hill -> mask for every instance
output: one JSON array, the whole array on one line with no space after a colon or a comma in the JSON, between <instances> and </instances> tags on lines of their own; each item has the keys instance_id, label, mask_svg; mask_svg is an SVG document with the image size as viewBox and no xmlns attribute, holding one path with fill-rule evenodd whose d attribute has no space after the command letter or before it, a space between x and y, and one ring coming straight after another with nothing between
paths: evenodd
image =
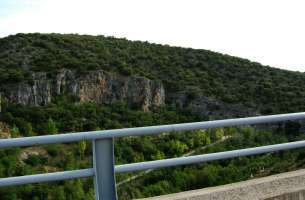
<instances>
[{"instance_id":1,"label":"hill","mask_svg":"<svg viewBox=\"0 0 305 200\"><path fill-rule=\"evenodd\" d=\"M196 50L100 36L47 34L18 34L0 39L0 126L0 134L4 137L17 137L142 126L200 121L208 119L303 111L305 107L305 74L277 69L243 59L204 50ZM116 164L120 164L176 157L193 153L206 153L271 144L305 139L301 125L298 121L276 125L269 129L265 127L234 127L192 131L181 134L164 134L156 136L134 137L121 138L115 141L115 152ZM130 199L164 194L234 182L304 167L304 154L301 149L265 155L232 159L205 164L171 168L152 171L130 182L121 185L118 189L119 199ZM39 147L19 148L0 150L0 177L7 177L92 167L91 143L82 141L78 143L44 145ZM27 199L42 200L94 200L93 179L76 180L37 184L5 188L0 188L0 199L7 200ZM125 182L132 174L117 174L117 182Z\"/></svg>"},{"instance_id":2,"label":"hill","mask_svg":"<svg viewBox=\"0 0 305 200\"><path fill-rule=\"evenodd\" d=\"M232 105L242 104L245 108L251 108L263 114L291 112L305 110L305 87L305 75L302 73L276 69L243 59L205 50L199 50L161 45L102 36L74 35L46 34L19 34L0 39L0 82L2 90L9 83L26 81L33 83L33 72L46 72L46 77L53 77L62 69L72 70L80 76L90 71L101 70L114 74L119 74L123 76L132 76L143 77L156 81L161 81L164 86L167 103L186 108L191 104L209 104L198 99L206 98L217 103L214 107L220 104ZM238 106L237 110L241 110Z\"/></svg>"}]
</instances>

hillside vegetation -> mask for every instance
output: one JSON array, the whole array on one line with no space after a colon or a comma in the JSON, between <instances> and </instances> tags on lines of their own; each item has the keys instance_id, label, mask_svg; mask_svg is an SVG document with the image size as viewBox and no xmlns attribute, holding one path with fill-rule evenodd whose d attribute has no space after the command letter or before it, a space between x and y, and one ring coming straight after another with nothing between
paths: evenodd
<instances>
[{"instance_id":1,"label":"hillside vegetation","mask_svg":"<svg viewBox=\"0 0 305 200\"><path fill-rule=\"evenodd\" d=\"M199 50L152 44L145 42L131 41L109 37L99 36L75 35L45 34L19 34L0 39L0 83L14 83L20 81L31 81L30 71L47 71L51 77L59 69L65 68L77 70L81 74L89 70L102 69L106 71L128 75L144 76L154 80L161 80L168 92L186 91L191 99L200 94L230 103L240 103L258 110L262 113L273 113L299 111L305 109L305 77L304 73L286 71L265 66L246 60L205 50Z\"/></svg>"},{"instance_id":2,"label":"hillside vegetation","mask_svg":"<svg viewBox=\"0 0 305 200\"><path fill-rule=\"evenodd\" d=\"M133 107L124 102L109 104L100 104L96 102L75 102L74 97L64 93L55 97L52 102L44 106L34 106L9 103L2 97L0 117L0 138L19 137L85 131L200 121L206 120L213 116L199 116L179 107L175 107L168 96L175 94L185 93L189 102L196 98L207 97L212 101L223 102L229 106L239 104L263 114L305 111L305 77L303 73L280 70L242 59L205 50L196 50L100 36L63 35L57 34L18 34L0 39L0 92L20 82L34 83L32 72L46 72L49 77L53 77L63 68L75 71L78 76L100 69L110 74L118 74L123 76L140 76L161 82L165 88L166 104L145 112L138 107ZM299 140L304 139L302 122L288 122L266 127L234 127L192 131L182 133L164 134L153 136L120 138L115 140L115 159L116 164L137 162L182 156L191 152L200 153L208 153ZM303 149L263 155L232 159L203 164L156 170L139 178L118 187L119 199L128 199L152 196L229 183L272 174L304 167L305 162ZM5 177L86 168L92 167L91 142L81 141L77 143L44 145L32 148L16 148L0 150L0 178ZM94 200L93 179L78 179L69 181L0 188L0 200ZM117 174L117 182L123 181L134 174Z\"/></svg>"}]
</instances>

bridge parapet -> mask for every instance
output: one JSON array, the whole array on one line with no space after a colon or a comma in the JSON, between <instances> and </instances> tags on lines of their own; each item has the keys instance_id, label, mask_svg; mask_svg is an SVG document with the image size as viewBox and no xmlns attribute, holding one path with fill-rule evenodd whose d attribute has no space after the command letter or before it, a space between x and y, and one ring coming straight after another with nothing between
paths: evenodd
<instances>
[{"instance_id":1,"label":"bridge parapet","mask_svg":"<svg viewBox=\"0 0 305 200\"><path fill-rule=\"evenodd\" d=\"M221 152L175 158L134 163L119 165L115 165L114 160L114 138L130 136L137 136L159 134L166 132L174 132L223 127L269 123L281 122L295 120L305 120L305 112L300 113L296 113L242 118L190 123L165 125L133 128L118 129L99 131L61 134L7 139L0 139L0 148L19 147L48 144L76 142L86 140L92 141L93 153L93 164L92 168L68 171L11 177L4 178L0 178L0 187L26 184L46 182L88 177L94 177L95 197L98 200L102 200L117 199L115 174L120 173L151 169L207 162L244 156L254 155L292 149L301 148L305 148L305 140L243 149ZM232 198L238 200L239 196Z\"/></svg>"},{"instance_id":2,"label":"bridge parapet","mask_svg":"<svg viewBox=\"0 0 305 200\"><path fill-rule=\"evenodd\" d=\"M173 194L149 198L143 199L141 200L305 200L305 169L295 171L283 173L262 178L259 178L241 182L214 187L196 190L189 191Z\"/></svg>"}]
</instances>

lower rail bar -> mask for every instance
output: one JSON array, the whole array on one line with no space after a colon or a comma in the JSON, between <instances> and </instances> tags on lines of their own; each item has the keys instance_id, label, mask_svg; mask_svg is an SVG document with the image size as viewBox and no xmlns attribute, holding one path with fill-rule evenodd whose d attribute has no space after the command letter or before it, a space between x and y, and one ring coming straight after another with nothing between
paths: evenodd
<instances>
[{"instance_id":1,"label":"lower rail bar","mask_svg":"<svg viewBox=\"0 0 305 200\"><path fill-rule=\"evenodd\" d=\"M80 170L76 170L60 172L48 173L33 175L21 176L5 178L0 178L0 187L18 185L28 184L33 183L48 182L55 181L72 179L79 178L91 177L94 176L94 170L92 169L84 169Z\"/></svg>"},{"instance_id":2,"label":"lower rail bar","mask_svg":"<svg viewBox=\"0 0 305 200\"><path fill-rule=\"evenodd\" d=\"M296 141L298 142L293 142L266 146L250 148L214 153L192 156L176 158L160 160L144 162L135 163L129 164L119 165L115 167L115 172L118 173L130 172L135 171L160 168L175 166L192 164L197 163L212 161L225 159L238 157L243 156L255 155L265 153L273 152L277 151L293 149L305 147L305 141Z\"/></svg>"},{"instance_id":3,"label":"lower rail bar","mask_svg":"<svg viewBox=\"0 0 305 200\"><path fill-rule=\"evenodd\" d=\"M115 173L122 173L143 170L175 166L206 162L238 157L243 156L247 156L273 152L284 150L294 149L301 148L305 147L305 141L299 141L295 142L271 145L259 147L249 148L237 150L200 155L184 157L168 159L136 163L120 165L115 166ZM24 176L4 178L0 178L0 187L7 186L18 185L43 182L65 180L70 179L90 177L94 176L94 169L86 169L69 171L50 173L41 174Z\"/></svg>"}]
</instances>

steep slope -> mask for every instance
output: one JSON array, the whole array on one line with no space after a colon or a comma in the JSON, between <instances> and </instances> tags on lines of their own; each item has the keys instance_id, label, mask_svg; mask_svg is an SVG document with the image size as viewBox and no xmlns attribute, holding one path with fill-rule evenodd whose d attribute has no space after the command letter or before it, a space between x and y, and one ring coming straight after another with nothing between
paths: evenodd
<instances>
[{"instance_id":1,"label":"steep slope","mask_svg":"<svg viewBox=\"0 0 305 200\"><path fill-rule=\"evenodd\" d=\"M33 72L46 72L47 77L55 77L63 69L70 69L80 76L89 72L100 70L125 76L145 77L153 81L162 82L165 89L165 96L167 103L192 110L205 109L212 106L211 111L199 113L215 114L217 109L224 108L237 108L234 110L246 110L245 114L259 112L264 114L273 113L300 111L305 109L305 87L305 74L277 69L261 65L247 60L208 51L166 46L122 39L100 36L45 34L19 34L0 39L0 87L2 91L6 89L8 83L24 82L33 83Z\"/></svg>"}]
</instances>

